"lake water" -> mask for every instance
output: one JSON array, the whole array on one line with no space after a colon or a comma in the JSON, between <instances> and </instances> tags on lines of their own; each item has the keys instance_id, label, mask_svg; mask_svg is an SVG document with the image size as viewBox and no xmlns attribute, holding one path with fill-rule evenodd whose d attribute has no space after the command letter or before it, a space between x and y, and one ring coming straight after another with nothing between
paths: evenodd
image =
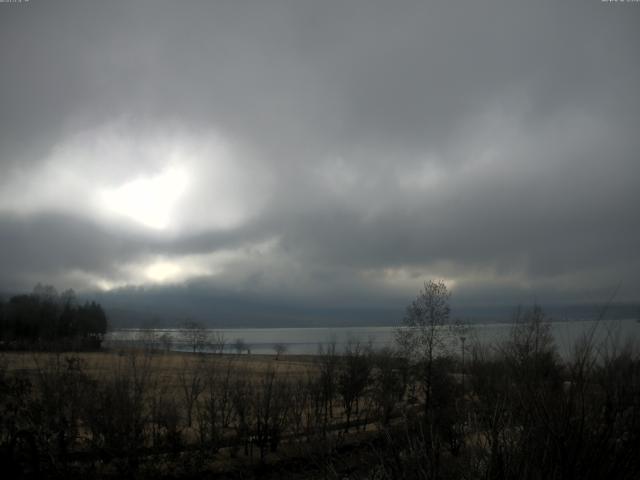
<instances>
[{"instance_id":1,"label":"lake water","mask_svg":"<svg viewBox=\"0 0 640 480\"><path fill-rule=\"evenodd\" d=\"M253 354L274 354L274 344L285 344L288 354L316 354L320 345L335 342L338 351L342 351L350 340L373 345L377 349L394 345L396 327L343 327L341 328L256 328L234 329L214 329L207 332L223 335L226 342L225 351L233 352L236 340L241 339ZM551 323L551 331L559 351L563 355L569 355L576 341L593 330L595 342L600 343L605 340L623 345L628 341L640 341L640 322L634 319L626 320L610 320L599 322L588 320L564 321ZM122 346L134 346L143 342L156 341L165 334L171 339L172 349L178 351L190 350L180 329L156 329L152 330L132 329L123 329L109 332L105 339L105 346L115 348ZM498 323L496 324L477 324L469 326L464 334L468 345L475 341L485 344L496 344L510 335L512 324ZM458 332L455 337L461 336Z\"/></svg>"}]
</instances>

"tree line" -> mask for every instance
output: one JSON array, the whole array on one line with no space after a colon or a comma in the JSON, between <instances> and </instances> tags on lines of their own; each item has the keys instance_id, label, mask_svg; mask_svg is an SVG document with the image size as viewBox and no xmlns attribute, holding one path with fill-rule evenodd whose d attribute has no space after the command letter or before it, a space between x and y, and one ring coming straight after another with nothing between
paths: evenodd
<instances>
[{"instance_id":1,"label":"tree line","mask_svg":"<svg viewBox=\"0 0 640 480\"><path fill-rule=\"evenodd\" d=\"M98 349L107 330L107 317L101 305L93 301L80 304L73 290L66 290L59 294L54 287L37 284L32 293L12 296L7 302L0 301L0 349Z\"/></svg>"}]
</instances>

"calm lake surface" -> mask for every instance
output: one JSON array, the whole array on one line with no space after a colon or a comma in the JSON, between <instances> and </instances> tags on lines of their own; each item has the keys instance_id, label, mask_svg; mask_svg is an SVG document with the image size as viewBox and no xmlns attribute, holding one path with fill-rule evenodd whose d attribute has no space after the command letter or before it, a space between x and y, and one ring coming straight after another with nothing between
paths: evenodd
<instances>
[{"instance_id":1,"label":"calm lake surface","mask_svg":"<svg viewBox=\"0 0 640 480\"><path fill-rule=\"evenodd\" d=\"M396 327L334 327L332 328L256 328L234 329L213 329L206 331L212 335L217 333L223 335L226 342L225 351L233 352L236 340L241 338L253 354L274 354L274 345L278 343L285 344L288 354L317 354L320 345L335 342L338 351L342 351L350 340L373 345L376 349L393 346ZM594 338L598 344L604 341L616 343L621 346L627 342L640 340L640 323L635 319L601 321L583 320L555 322L551 323L551 330L560 353L564 356L570 354L576 341L593 331ZM190 350L184 339L183 330L177 329L120 329L108 333L105 340L105 346L115 348L122 346L133 346L147 342L159 342L160 337L164 335L171 339L171 349L178 351ZM467 346L476 341L484 344L496 344L509 337L513 324L497 323L495 324L476 324L468 326L465 333L454 333L453 338L465 335Z\"/></svg>"}]
</instances>

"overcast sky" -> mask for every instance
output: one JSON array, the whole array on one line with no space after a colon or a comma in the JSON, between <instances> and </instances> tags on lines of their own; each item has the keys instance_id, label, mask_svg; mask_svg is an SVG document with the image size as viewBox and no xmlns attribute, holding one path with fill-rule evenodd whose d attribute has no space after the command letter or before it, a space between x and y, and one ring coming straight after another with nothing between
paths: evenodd
<instances>
[{"instance_id":1,"label":"overcast sky","mask_svg":"<svg viewBox=\"0 0 640 480\"><path fill-rule=\"evenodd\" d=\"M413 298L427 278L445 279L458 301L487 304L539 301L599 302L619 285L618 300L640 300L640 3L610 3L599 0L559 1L328 1L34 1L0 4L0 291L30 290L37 281L82 291L118 289L127 286L174 288L197 285L200 291L276 300L283 304L396 305Z\"/></svg>"}]
</instances>

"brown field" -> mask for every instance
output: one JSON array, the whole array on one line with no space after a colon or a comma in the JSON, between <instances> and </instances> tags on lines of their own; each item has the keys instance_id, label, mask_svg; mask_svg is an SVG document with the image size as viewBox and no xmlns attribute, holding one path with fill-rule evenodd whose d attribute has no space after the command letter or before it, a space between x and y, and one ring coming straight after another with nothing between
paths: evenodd
<instances>
[{"instance_id":1,"label":"brown field","mask_svg":"<svg viewBox=\"0 0 640 480\"><path fill-rule=\"evenodd\" d=\"M117 351L96 352L64 352L60 353L40 352L0 352L0 366L4 366L8 372L19 373L35 376L38 372L55 368L56 364L66 366L67 359L79 358L82 369L90 378L99 379L136 368L154 378L161 379L161 387L171 389L180 387L179 377L187 372L225 371L230 368L235 374L241 373L244 377L257 381L265 373L272 370L281 378L285 377L290 380L306 377L314 369L314 355L283 355L277 361L275 355L227 354L195 354L183 352L146 352L142 350Z\"/></svg>"},{"instance_id":2,"label":"brown field","mask_svg":"<svg viewBox=\"0 0 640 480\"><path fill-rule=\"evenodd\" d=\"M277 361L275 355L197 354L182 352L173 352L151 353L140 350L113 351L107 350L99 352L64 352L60 353L40 352L0 352L0 361L4 363L9 371L18 370L28 371L37 369L58 358L63 358L72 356L80 358L86 371L97 375L120 368L124 362L133 355L140 359L146 359L154 368L169 372L182 368L186 365L195 366L204 362L213 366L241 365L252 372L262 373L271 367L280 373L300 374L312 365L315 358L313 355L284 355Z\"/></svg>"}]
</instances>

